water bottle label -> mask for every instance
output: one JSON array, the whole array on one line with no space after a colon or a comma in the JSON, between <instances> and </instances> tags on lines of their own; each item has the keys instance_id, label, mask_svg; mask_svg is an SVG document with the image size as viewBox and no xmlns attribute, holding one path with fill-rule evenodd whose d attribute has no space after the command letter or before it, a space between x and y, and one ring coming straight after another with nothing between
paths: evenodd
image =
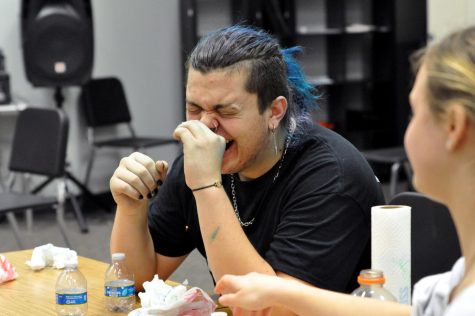
<instances>
[{"instance_id":1,"label":"water bottle label","mask_svg":"<svg viewBox=\"0 0 475 316\"><path fill-rule=\"evenodd\" d=\"M122 286L118 287L114 286L105 286L105 296L112 297L126 297L133 296L135 292L135 288L133 284L128 286Z\"/></svg>"},{"instance_id":2,"label":"water bottle label","mask_svg":"<svg viewBox=\"0 0 475 316\"><path fill-rule=\"evenodd\" d=\"M56 304L63 305L78 305L87 303L87 293L86 292L82 293L66 294L56 293Z\"/></svg>"}]
</instances>

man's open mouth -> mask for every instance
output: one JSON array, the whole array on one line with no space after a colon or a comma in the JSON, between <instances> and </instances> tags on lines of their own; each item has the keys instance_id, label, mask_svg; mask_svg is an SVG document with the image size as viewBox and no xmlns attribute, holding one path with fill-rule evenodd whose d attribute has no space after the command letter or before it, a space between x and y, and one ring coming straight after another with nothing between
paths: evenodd
<instances>
[{"instance_id":1,"label":"man's open mouth","mask_svg":"<svg viewBox=\"0 0 475 316\"><path fill-rule=\"evenodd\" d=\"M231 147L234 142L233 140L226 140L226 145L225 149L227 150Z\"/></svg>"}]
</instances>

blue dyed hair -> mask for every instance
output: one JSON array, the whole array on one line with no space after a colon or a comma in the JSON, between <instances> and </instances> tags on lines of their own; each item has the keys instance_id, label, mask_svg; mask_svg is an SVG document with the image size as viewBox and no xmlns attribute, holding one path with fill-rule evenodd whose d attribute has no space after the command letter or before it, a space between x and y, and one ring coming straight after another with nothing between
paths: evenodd
<instances>
[{"instance_id":1,"label":"blue dyed hair","mask_svg":"<svg viewBox=\"0 0 475 316\"><path fill-rule=\"evenodd\" d=\"M288 130L293 132L295 136L304 134L308 126L312 125L311 112L317 108L316 98L312 93L314 88L306 79L300 66L293 56L302 50L298 47L282 49L276 39L262 30L249 26L236 25L220 29L202 38L191 53L186 64L188 70L190 66L195 70L206 73L219 69L246 69L249 73L246 85L246 92L257 93L260 113L270 106L273 100L280 96L284 96L288 101L288 108L283 120L283 126Z\"/></svg>"},{"instance_id":2,"label":"blue dyed hair","mask_svg":"<svg viewBox=\"0 0 475 316\"><path fill-rule=\"evenodd\" d=\"M294 47L282 50L287 69L288 84L289 84L291 92L291 101L297 108L297 114L304 113L310 113L318 109L317 97L314 93L314 86L309 82L308 82L302 69L294 56L302 51L301 47ZM298 119L296 123L300 123Z\"/></svg>"}]
</instances>

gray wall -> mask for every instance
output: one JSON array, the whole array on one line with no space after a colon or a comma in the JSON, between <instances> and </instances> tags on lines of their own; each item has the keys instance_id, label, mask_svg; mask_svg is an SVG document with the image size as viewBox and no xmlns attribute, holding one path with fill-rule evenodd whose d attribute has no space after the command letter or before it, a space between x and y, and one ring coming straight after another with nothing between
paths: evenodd
<instances>
[{"instance_id":1,"label":"gray wall","mask_svg":"<svg viewBox=\"0 0 475 316\"><path fill-rule=\"evenodd\" d=\"M183 107L181 97L181 76L182 66L180 50L180 44L178 0L92 0L94 21L95 51L93 77L114 75L122 79L128 99L137 133L145 135L170 136L176 126L182 119ZM4 50L7 70L11 78L11 89L16 97L23 99L33 106L46 107L54 107L53 90L48 88L33 88L25 77L22 57L19 13L21 0L0 0L0 47ZM84 123L77 105L78 87L69 87L64 89L65 101L64 108L70 120L70 130L68 154L72 172L80 179L84 178L85 164L89 153ZM108 190L108 180L122 156L127 155L127 151L122 152L102 150L96 159L91 179L90 189L94 192L104 192ZM16 115L0 115L0 163L4 174ZM176 155L178 148L175 144L146 151L155 159L164 159L171 162ZM124 131L117 129L106 131L110 134L120 134Z\"/></svg>"}]
</instances>

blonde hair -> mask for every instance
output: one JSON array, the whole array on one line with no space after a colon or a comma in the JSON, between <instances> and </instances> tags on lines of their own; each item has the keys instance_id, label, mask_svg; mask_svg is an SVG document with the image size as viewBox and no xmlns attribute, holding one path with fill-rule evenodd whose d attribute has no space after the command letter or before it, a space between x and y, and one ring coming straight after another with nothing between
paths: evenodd
<instances>
[{"instance_id":1,"label":"blonde hair","mask_svg":"<svg viewBox=\"0 0 475 316\"><path fill-rule=\"evenodd\" d=\"M440 42L427 48L417 63L419 65L423 64L427 72L427 100L435 116L440 119L444 116L447 106L453 103L457 103L463 105L468 113L475 119L475 27L470 27L449 35Z\"/></svg>"}]
</instances>

